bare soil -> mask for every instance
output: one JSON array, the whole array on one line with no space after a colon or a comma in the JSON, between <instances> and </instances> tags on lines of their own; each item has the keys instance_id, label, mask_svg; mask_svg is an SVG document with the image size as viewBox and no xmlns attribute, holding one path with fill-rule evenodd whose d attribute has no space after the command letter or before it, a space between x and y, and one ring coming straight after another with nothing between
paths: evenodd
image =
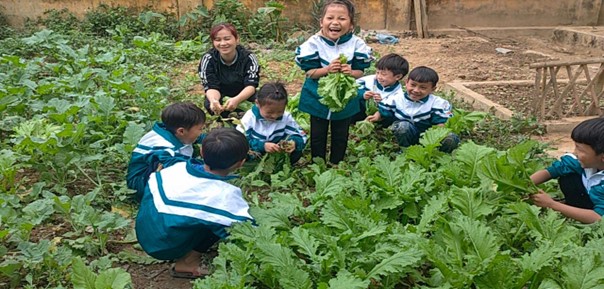
<instances>
[{"instance_id":1,"label":"bare soil","mask_svg":"<svg viewBox=\"0 0 604 289\"><path fill-rule=\"evenodd\" d=\"M403 55L413 67L422 65L432 67L438 72L442 82L469 82L515 80L534 80L535 71L529 68L529 64L551 60L574 60L604 56L604 51L578 47L571 47L556 43L550 38L528 37L524 36L501 38L471 35L463 36L441 36L424 39L412 37L399 37L400 43L393 45L384 45L376 43L368 43L373 47L377 57L390 53L398 53ZM171 278L168 271L170 263L149 265L129 265L125 267L132 276L135 288L164 288L179 289L192 287L190 281ZM483 89L487 96L508 107L524 112L527 104L531 99L530 88L524 87L495 86ZM571 149L567 135L554 135L552 136L540 136L539 140L557 145L563 150ZM290 67L281 62L267 63L271 70L278 71L272 75L283 79L292 69L300 70L296 67ZM292 95L299 92L302 81L300 77L296 80L287 83L287 91ZM190 63L192 67L182 67L183 75L195 72L197 61ZM193 95L204 94L200 84L190 88L189 93ZM505 48L512 51L505 54L496 52L496 48ZM557 156L564 151L558 151ZM295 66L292 61L291 66Z\"/></svg>"},{"instance_id":2,"label":"bare soil","mask_svg":"<svg viewBox=\"0 0 604 289\"><path fill-rule=\"evenodd\" d=\"M371 44L375 51L382 55L393 52L402 54L410 62L411 67L423 65L434 68L439 74L442 81L447 82L456 81L467 82L513 80L535 80L535 71L529 68L529 64L539 62L557 60L577 60L604 56L604 51L578 47L572 47L557 43L550 38L543 38L522 36L503 38L472 36L440 36L436 38L420 39L413 37L401 38L398 45L391 45ZM497 47L512 50L505 54L496 52Z\"/></svg>"}]
</instances>

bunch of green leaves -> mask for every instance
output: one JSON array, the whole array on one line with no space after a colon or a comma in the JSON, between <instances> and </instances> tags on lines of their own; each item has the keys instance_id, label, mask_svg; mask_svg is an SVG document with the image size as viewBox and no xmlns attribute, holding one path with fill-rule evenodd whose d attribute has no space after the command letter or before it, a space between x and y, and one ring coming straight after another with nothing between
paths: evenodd
<instances>
[{"instance_id":1,"label":"bunch of green leaves","mask_svg":"<svg viewBox=\"0 0 604 289\"><path fill-rule=\"evenodd\" d=\"M350 75L339 72L331 73L319 79L317 92L322 97L318 100L323 104L326 105L332 112L338 112L344 109L350 101L357 97L357 86L355 79ZM340 56L340 62L343 64L347 63L347 59L342 53Z\"/></svg>"},{"instance_id":2,"label":"bunch of green leaves","mask_svg":"<svg viewBox=\"0 0 604 289\"><path fill-rule=\"evenodd\" d=\"M87 267L82 259L78 258L74 258L72 264L71 281L74 289L102 289L106 288L123 289L131 288L132 282L130 274L121 268L110 268L105 270L101 270L98 274L94 273L91 268Z\"/></svg>"},{"instance_id":3,"label":"bunch of green leaves","mask_svg":"<svg viewBox=\"0 0 604 289\"><path fill-rule=\"evenodd\" d=\"M507 152L500 154L492 154L486 157L481 167L481 175L494 181L497 186L497 190L503 194L511 196L515 196L520 199L526 198L529 195L537 192L537 188L531 180L529 176L540 168L540 164L533 157L533 150L538 144L534 141L527 141L509 149Z\"/></svg>"},{"instance_id":4,"label":"bunch of green leaves","mask_svg":"<svg viewBox=\"0 0 604 289\"><path fill-rule=\"evenodd\" d=\"M374 98L370 98L365 101L365 111L366 115L370 116L371 115L375 114L378 110L378 105Z\"/></svg>"},{"instance_id":5,"label":"bunch of green leaves","mask_svg":"<svg viewBox=\"0 0 604 289\"><path fill-rule=\"evenodd\" d=\"M290 112L298 124L304 131L309 132L310 130L310 115L299 110L298 105L299 107L300 98L301 96L299 92L293 96L288 97L288 102L286 107L286 111Z\"/></svg>"},{"instance_id":6,"label":"bunch of green leaves","mask_svg":"<svg viewBox=\"0 0 604 289\"><path fill-rule=\"evenodd\" d=\"M369 121L363 120L364 121L360 121L353 125L352 134L360 138L364 138L368 136L373 133L374 133L375 129L375 124Z\"/></svg>"},{"instance_id":7,"label":"bunch of green leaves","mask_svg":"<svg viewBox=\"0 0 604 289\"><path fill-rule=\"evenodd\" d=\"M458 135L463 133L467 134L473 130L477 123L485 119L487 114L485 112L475 111L471 111L459 109L454 109L453 113L453 117L447 120L445 126Z\"/></svg>"}]
</instances>

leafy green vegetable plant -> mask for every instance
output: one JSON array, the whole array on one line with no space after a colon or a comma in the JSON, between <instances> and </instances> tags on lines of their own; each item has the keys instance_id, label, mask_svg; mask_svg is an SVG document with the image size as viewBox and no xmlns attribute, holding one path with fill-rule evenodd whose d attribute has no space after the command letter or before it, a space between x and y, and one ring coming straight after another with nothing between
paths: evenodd
<instances>
[{"instance_id":1,"label":"leafy green vegetable plant","mask_svg":"<svg viewBox=\"0 0 604 289\"><path fill-rule=\"evenodd\" d=\"M355 79L350 75L345 74L341 72L334 73L330 73L326 76L320 78L318 84L318 94L322 97L318 100L323 104L326 105L332 112L338 112L344 109L349 102L357 96L357 85ZM340 63L347 63L347 58L341 54L340 57Z\"/></svg>"}]
</instances>

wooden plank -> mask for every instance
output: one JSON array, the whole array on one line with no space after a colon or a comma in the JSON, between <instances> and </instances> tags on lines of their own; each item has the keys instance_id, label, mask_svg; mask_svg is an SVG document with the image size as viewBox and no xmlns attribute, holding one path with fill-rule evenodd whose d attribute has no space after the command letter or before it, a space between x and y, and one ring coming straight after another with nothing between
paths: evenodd
<instances>
[{"instance_id":1,"label":"wooden plank","mask_svg":"<svg viewBox=\"0 0 604 289\"><path fill-rule=\"evenodd\" d=\"M543 71L542 78L542 83L541 87L542 91L541 97L540 118L543 119L544 119L545 115L545 102L547 90L547 70L544 69Z\"/></svg>"},{"instance_id":2,"label":"wooden plank","mask_svg":"<svg viewBox=\"0 0 604 289\"><path fill-rule=\"evenodd\" d=\"M560 68L560 66L555 66L557 67L549 67L550 75L550 81L552 85L554 95L554 99L557 99L559 96L558 88L557 83L557 74Z\"/></svg>"},{"instance_id":3,"label":"wooden plank","mask_svg":"<svg viewBox=\"0 0 604 289\"><path fill-rule=\"evenodd\" d=\"M541 89L539 83L540 85L541 76L543 68L537 68L536 70L534 86L535 90L535 95L537 95L537 97L533 100L531 105L532 109L532 113L537 114L537 113L539 109L539 105L541 101L541 97L539 97Z\"/></svg>"},{"instance_id":4,"label":"wooden plank","mask_svg":"<svg viewBox=\"0 0 604 289\"><path fill-rule=\"evenodd\" d=\"M417 32L419 38L424 38L428 37L427 20L428 22L426 8L426 4L425 0L414 0L415 19Z\"/></svg>"},{"instance_id":5,"label":"wooden plank","mask_svg":"<svg viewBox=\"0 0 604 289\"><path fill-rule=\"evenodd\" d=\"M529 65L529 68L533 69L543 67L555 66L574 65L595 64L604 63L604 58L590 58L592 59L588 59L573 61L554 61L546 62L534 63Z\"/></svg>"},{"instance_id":6,"label":"wooden plank","mask_svg":"<svg viewBox=\"0 0 604 289\"><path fill-rule=\"evenodd\" d=\"M602 93L603 90L604 92L604 73L600 73L596 78L596 83L594 83L594 87L596 91L596 92L599 96L595 98L593 102L595 105L595 114L602 115L602 111L600 108L600 101ZM600 63L600 71L604 65L604 63Z\"/></svg>"}]
</instances>

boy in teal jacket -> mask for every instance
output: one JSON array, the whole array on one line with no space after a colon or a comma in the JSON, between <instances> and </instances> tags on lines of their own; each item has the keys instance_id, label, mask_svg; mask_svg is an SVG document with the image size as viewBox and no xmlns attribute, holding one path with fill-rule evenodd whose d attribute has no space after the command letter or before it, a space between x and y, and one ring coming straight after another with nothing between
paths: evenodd
<instances>
[{"instance_id":1,"label":"boy in teal jacket","mask_svg":"<svg viewBox=\"0 0 604 289\"><path fill-rule=\"evenodd\" d=\"M201 143L202 138L202 130L205 125L205 113L198 107L194 104L189 102L172 103L162 111L161 118L162 122L155 123L152 130L143 136L132 153L131 159L128 166L127 179L127 184L128 188L136 190L136 199L140 202L150 174L159 169L169 167L175 163L185 161L189 159L193 156L193 143Z\"/></svg>"}]
</instances>

